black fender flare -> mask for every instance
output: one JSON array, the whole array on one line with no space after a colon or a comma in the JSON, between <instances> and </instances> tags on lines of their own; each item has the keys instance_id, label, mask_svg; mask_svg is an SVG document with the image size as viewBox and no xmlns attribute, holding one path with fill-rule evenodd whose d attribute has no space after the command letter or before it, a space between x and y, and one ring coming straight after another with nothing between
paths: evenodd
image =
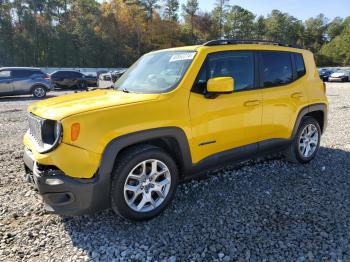
<instances>
[{"instance_id":1,"label":"black fender flare","mask_svg":"<svg viewBox=\"0 0 350 262\"><path fill-rule=\"evenodd\" d=\"M177 127L163 127L161 128L157 128L140 131L128 134L112 139L106 146L102 155L99 169L95 177L95 181L97 181L100 187L100 196L99 197L105 201L109 202L109 198L111 179L112 174L115 162L117 158L120 151L129 146L136 144L145 142L153 139L162 138L172 138L176 140L179 146L180 151L180 155L183 167L186 173L191 168L192 164L192 160L191 156L190 149L187 137L185 133L181 128Z\"/></svg>"},{"instance_id":2,"label":"black fender flare","mask_svg":"<svg viewBox=\"0 0 350 262\"><path fill-rule=\"evenodd\" d=\"M324 103L316 103L318 104L313 104L303 107L299 112L295 122L291 137L291 141L295 136L296 134L301 121L304 116L312 112L320 111L323 112L324 119L322 128L323 132L325 131L327 124L327 118L328 108L326 104Z\"/></svg>"}]
</instances>

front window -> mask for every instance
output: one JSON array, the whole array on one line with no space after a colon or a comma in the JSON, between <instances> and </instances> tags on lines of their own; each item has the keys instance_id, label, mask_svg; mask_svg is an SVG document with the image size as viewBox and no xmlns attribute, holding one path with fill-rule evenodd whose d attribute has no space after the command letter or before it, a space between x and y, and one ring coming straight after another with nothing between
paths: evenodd
<instances>
[{"instance_id":1,"label":"front window","mask_svg":"<svg viewBox=\"0 0 350 262\"><path fill-rule=\"evenodd\" d=\"M115 88L129 92L138 93L162 93L167 92L175 88L180 82L194 58L196 52L192 51L164 51L160 52L150 53L143 56L136 62L132 66L115 84Z\"/></svg>"}]
</instances>

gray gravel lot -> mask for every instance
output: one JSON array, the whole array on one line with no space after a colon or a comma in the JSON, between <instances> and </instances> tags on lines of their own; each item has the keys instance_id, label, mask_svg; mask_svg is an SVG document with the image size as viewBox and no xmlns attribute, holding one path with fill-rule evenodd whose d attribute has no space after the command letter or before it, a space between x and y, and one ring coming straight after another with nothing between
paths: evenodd
<instances>
[{"instance_id":1,"label":"gray gravel lot","mask_svg":"<svg viewBox=\"0 0 350 262\"><path fill-rule=\"evenodd\" d=\"M40 197L22 179L23 170L22 157L22 137L27 128L26 115L26 108L34 99L27 97L0 98L0 247L0 261L59 261L114 260L138 261L254 261L350 261L350 87L350 83L333 83L327 85L327 92L331 104L330 108L328 128L323 138L318 157L308 165L298 165L287 163L277 157L264 161L257 161L213 172L209 178L180 185L173 203L162 215L150 221L138 223L126 222L117 217L109 210L94 215L69 218L65 218L44 212ZM49 93L54 96L62 93Z\"/></svg>"}]
</instances>

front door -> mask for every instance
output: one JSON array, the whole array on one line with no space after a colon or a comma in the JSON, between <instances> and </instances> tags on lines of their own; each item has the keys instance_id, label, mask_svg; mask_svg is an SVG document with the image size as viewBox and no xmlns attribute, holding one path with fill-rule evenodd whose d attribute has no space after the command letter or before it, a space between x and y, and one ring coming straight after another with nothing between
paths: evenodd
<instances>
[{"instance_id":1,"label":"front door","mask_svg":"<svg viewBox=\"0 0 350 262\"><path fill-rule=\"evenodd\" d=\"M262 106L262 95L260 90L256 89L257 83L255 80L255 54L251 51L228 51L209 54L198 76L190 96L189 105L191 120L193 138L192 153L193 162L196 163L205 158L211 155L232 149L236 149L245 146L256 151L256 144L258 137L258 130L261 124ZM202 94L206 92L206 84L209 78L222 77L225 76L234 77L234 92L230 94L221 94L214 98L207 98Z\"/></svg>"}]
</instances>

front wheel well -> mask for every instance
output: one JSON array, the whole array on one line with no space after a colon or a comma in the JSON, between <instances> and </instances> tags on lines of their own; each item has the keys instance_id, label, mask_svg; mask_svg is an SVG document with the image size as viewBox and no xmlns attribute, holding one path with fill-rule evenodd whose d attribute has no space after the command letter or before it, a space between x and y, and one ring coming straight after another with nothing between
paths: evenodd
<instances>
[{"instance_id":1,"label":"front wheel well","mask_svg":"<svg viewBox=\"0 0 350 262\"><path fill-rule=\"evenodd\" d=\"M147 140L129 145L120 150L117 155L115 161L115 165L117 162L119 157L122 155L132 147L144 145L152 145L161 148L167 152L173 158L176 163L178 167L180 172L180 176L185 172L181 172L184 170L184 164L182 160L180 146L178 142L175 138L171 137L161 137L159 138L158 138Z\"/></svg>"}]
</instances>

